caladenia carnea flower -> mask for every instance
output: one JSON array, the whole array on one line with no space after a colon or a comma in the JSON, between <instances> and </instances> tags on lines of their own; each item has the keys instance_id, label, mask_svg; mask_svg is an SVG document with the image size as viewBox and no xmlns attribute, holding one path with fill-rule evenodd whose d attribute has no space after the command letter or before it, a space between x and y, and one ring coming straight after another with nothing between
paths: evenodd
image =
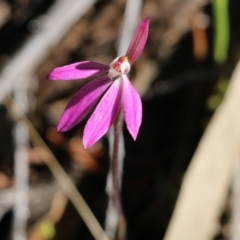
<instances>
[{"instance_id":1,"label":"caladenia carnea flower","mask_svg":"<svg viewBox=\"0 0 240 240\"><path fill-rule=\"evenodd\" d=\"M95 107L93 112L87 122L83 134L83 142L84 148L90 147L105 134L113 123L122 108L127 128L134 140L136 139L142 119L142 106L140 96L129 80L127 75L130 71L131 65L135 62L142 52L148 37L149 19L145 19L140 23L135 32L127 51L125 55L118 57L107 66L96 62L88 61L79 62L56 68L51 72L49 73L48 78L52 80L74 80L83 79L96 76L96 79L91 81L82 87L71 100L68 104L63 113L58 124L57 131L66 131L73 127L85 118L91 111Z\"/></svg>"}]
</instances>

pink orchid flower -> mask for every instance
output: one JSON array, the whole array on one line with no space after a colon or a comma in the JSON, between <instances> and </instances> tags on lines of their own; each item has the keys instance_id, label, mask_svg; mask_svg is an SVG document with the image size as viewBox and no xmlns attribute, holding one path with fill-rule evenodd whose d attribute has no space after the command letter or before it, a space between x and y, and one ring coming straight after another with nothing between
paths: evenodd
<instances>
[{"instance_id":1,"label":"pink orchid flower","mask_svg":"<svg viewBox=\"0 0 240 240\"><path fill-rule=\"evenodd\" d=\"M85 118L90 112L93 107L96 107L86 124L83 135L83 142L84 148L90 147L106 133L119 113L122 108L127 128L134 140L136 139L142 119L142 106L140 97L138 93L131 83L127 76L132 64L135 62L142 52L148 37L149 19L145 19L140 23L135 32L127 51L125 55L117 58L111 62L110 66L90 61L79 62L56 68L51 72L49 73L48 78L52 80L70 80L83 79L96 76L96 79L88 83L81 88L71 100L68 104L61 117L57 129L59 131L65 131L73 127ZM99 78L100 73L103 77Z\"/></svg>"}]
</instances>

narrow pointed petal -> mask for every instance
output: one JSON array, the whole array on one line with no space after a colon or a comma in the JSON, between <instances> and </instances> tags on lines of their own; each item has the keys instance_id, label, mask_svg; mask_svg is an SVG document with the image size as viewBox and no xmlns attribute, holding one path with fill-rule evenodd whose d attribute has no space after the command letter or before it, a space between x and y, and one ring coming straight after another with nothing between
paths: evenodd
<instances>
[{"instance_id":1,"label":"narrow pointed petal","mask_svg":"<svg viewBox=\"0 0 240 240\"><path fill-rule=\"evenodd\" d=\"M84 131L83 138L83 142L84 148L86 148L90 147L104 135L108 130L113 123L116 117L119 112L121 107L122 93L122 84L120 80L115 80L112 84L111 86L104 95L91 116L86 125Z\"/></svg>"},{"instance_id":2,"label":"narrow pointed petal","mask_svg":"<svg viewBox=\"0 0 240 240\"><path fill-rule=\"evenodd\" d=\"M148 35L149 27L149 19L147 18L140 23L135 32L132 39L126 54L127 58L128 57L130 64L133 64L140 55L142 52L146 43Z\"/></svg>"},{"instance_id":3,"label":"narrow pointed petal","mask_svg":"<svg viewBox=\"0 0 240 240\"><path fill-rule=\"evenodd\" d=\"M138 93L129 80L126 75L122 75L123 85L123 107L124 117L126 124L127 128L134 140L136 140L142 120L142 105L140 97Z\"/></svg>"},{"instance_id":4,"label":"narrow pointed petal","mask_svg":"<svg viewBox=\"0 0 240 240\"><path fill-rule=\"evenodd\" d=\"M82 61L84 62L79 62L71 64L56 68L52 71L49 73L47 77L51 80L72 80L83 79L97 75L102 74L107 74L109 69L109 67L105 65L98 63L90 61Z\"/></svg>"},{"instance_id":5,"label":"narrow pointed petal","mask_svg":"<svg viewBox=\"0 0 240 240\"><path fill-rule=\"evenodd\" d=\"M104 92L109 86L111 82L107 77L103 77L92 81L89 83L83 86L75 95L68 104L63 113L60 119L57 129L57 131L66 131L74 126L84 119L89 112L92 108L97 102Z\"/></svg>"}]
</instances>

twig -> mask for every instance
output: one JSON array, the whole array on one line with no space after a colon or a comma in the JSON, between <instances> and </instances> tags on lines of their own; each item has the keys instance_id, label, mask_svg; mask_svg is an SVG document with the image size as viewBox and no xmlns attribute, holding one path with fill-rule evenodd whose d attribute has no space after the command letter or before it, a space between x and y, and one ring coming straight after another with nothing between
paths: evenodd
<instances>
[{"instance_id":1,"label":"twig","mask_svg":"<svg viewBox=\"0 0 240 240\"><path fill-rule=\"evenodd\" d=\"M232 212L231 223L231 240L239 240L240 238L240 204L239 206L240 200L240 165L239 158L236 162L233 178L232 185L232 209L231 214Z\"/></svg>"},{"instance_id":2,"label":"twig","mask_svg":"<svg viewBox=\"0 0 240 240\"><path fill-rule=\"evenodd\" d=\"M140 12L142 8L142 0L133 1L131 0L127 0L126 2L126 6L124 16L124 22L122 28L122 29L120 32L119 39L118 52L118 56L121 56L125 54L132 37L134 32L139 22L140 18Z\"/></svg>"},{"instance_id":3,"label":"twig","mask_svg":"<svg viewBox=\"0 0 240 240\"><path fill-rule=\"evenodd\" d=\"M42 61L48 56L50 49L58 43L69 30L86 12L95 2L95 0L63 0L61 1L57 1L45 16L45 20L40 31L27 41L25 46L22 47L20 51L16 54L10 63L4 68L0 77L0 102L2 102L5 98L12 90L14 85L16 86L20 84L20 81L26 81L29 77L33 76L34 72Z\"/></svg>"},{"instance_id":4,"label":"twig","mask_svg":"<svg viewBox=\"0 0 240 240\"><path fill-rule=\"evenodd\" d=\"M181 239L188 240L208 240L213 238L218 224L218 220L223 209L224 204L230 185L234 168L235 159L238 159L240 146L240 89L240 61L234 71L228 90L222 103L213 116L206 130L194 155L184 179L177 203L168 229L164 240L177 240Z\"/></svg>"},{"instance_id":5,"label":"twig","mask_svg":"<svg viewBox=\"0 0 240 240\"><path fill-rule=\"evenodd\" d=\"M1 80L0 85L0 102L15 88L17 90L19 86L23 86L21 82L25 82L31 78L35 70L48 54L50 48L52 48L81 17L94 3L94 0L69 0L67 1L57 1L46 15L45 20L40 31L31 38L13 58L13 59L4 69L0 77ZM24 145L28 144L27 131L24 126L24 122L17 122L15 129L16 142L15 163L15 174L16 194L14 211L15 215L13 227L13 239L26 239L24 231L24 228L26 224L28 212L27 205L27 183L28 175L27 154Z\"/></svg>"},{"instance_id":6,"label":"twig","mask_svg":"<svg viewBox=\"0 0 240 240\"><path fill-rule=\"evenodd\" d=\"M29 222L31 223L38 219L48 212L49 208L51 204L51 200L53 199L56 192L60 190L56 180L51 182L37 184L35 184L29 187L29 195L28 193L29 201L29 207L31 216L30 217ZM5 214L13 208L15 197L15 191L14 187L12 187L5 189L1 189L0 194L0 220L2 219Z\"/></svg>"},{"instance_id":7,"label":"twig","mask_svg":"<svg viewBox=\"0 0 240 240\"><path fill-rule=\"evenodd\" d=\"M96 240L109 240L98 222L84 200L78 191L75 186L61 166L57 160L48 147L42 139L32 124L17 105L13 102L12 98L9 96L4 102L4 104L10 114L15 121L23 121L28 126L31 140L33 145L39 147L39 146L43 147L46 151L48 156L46 159L45 153L43 157L41 151L37 152L43 159L62 188L64 192L69 198L84 221L92 234Z\"/></svg>"},{"instance_id":8,"label":"twig","mask_svg":"<svg viewBox=\"0 0 240 240\"><path fill-rule=\"evenodd\" d=\"M26 240L27 238L26 228L29 215L29 175L28 154L29 136L28 132L28 128L23 121L17 121L14 127L15 153L14 151L14 183L15 191L14 206L13 210L14 214L12 236L13 234L13 240ZM26 90L26 84L14 89L14 95L15 101L21 104L22 108L26 110L28 104L23 97L27 95Z\"/></svg>"},{"instance_id":9,"label":"twig","mask_svg":"<svg viewBox=\"0 0 240 240\"><path fill-rule=\"evenodd\" d=\"M142 0L135 1L127 0L126 5L124 17L124 21L122 29L120 32L118 46L118 56L121 56L126 53L126 51L130 42L135 29L138 23L139 18L142 5ZM115 208L111 198L114 192L114 187L112 181L113 177L111 171L108 172L107 180L106 191L110 197L106 214L106 225L105 229L108 236L113 239L115 235L119 222L118 214ZM118 171L117 175L119 176L119 188L121 188L121 180L123 169L123 161L125 153L124 146L124 142L123 133L124 132L120 131L119 136L118 157L117 155L118 163ZM113 137L114 131L112 127L109 132L110 157L113 151L114 140ZM123 230L125 236L125 220L123 216L123 226L124 224ZM122 129L123 122L120 123ZM120 194L119 197L120 199Z\"/></svg>"}]
</instances>

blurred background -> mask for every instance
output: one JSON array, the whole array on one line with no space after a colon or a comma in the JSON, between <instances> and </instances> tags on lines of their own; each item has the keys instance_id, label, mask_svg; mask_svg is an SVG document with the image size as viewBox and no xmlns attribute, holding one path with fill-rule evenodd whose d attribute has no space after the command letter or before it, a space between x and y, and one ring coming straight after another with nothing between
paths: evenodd
<instances>
[{"instance_id":1,"label":"blurred background","mask_svg":"<svg viewBox=\"0 0 240 240\"><path fill-rule=\"evenodd\" d=\"M83 221L53 175L44 157L48 158L48 147L71 179L93 212L100 224L104 227L108 198L105 191L107 174L109 169L109 139L105 136L91 148L84 151L81 138L85 121L65 133L57 134L56 127L60 116L70 98L87 81L64 81L54 82L47 80L46 76L55 67L79 61L88 60L99 62L108 65L117 55L118 43L125 17L126 0L0 0L0 99L2 103L0 107L0 240L54 240L94 239ZM134 0L140 4L139 16L135 16L136 21L150 17L150 29L148 41L142 54L132 68L130 78L142 96L143 108L143 120L137 140L134 142L128 132L123 127L125 153L122 184L122 203L128 226L127 231L127 239L164 239L184 177L195 151L208 123L223 99L234 69L240 57L240 0L234 0L138 0ZM215 223L216 227L207 239L212 240L240 239L231 237L232 188L229 182ZM32 133L34 128L46 144L46 146ZM182 240L197 240L197 238L187 239L178 238Z\"/></svg>"}]
</instances>

